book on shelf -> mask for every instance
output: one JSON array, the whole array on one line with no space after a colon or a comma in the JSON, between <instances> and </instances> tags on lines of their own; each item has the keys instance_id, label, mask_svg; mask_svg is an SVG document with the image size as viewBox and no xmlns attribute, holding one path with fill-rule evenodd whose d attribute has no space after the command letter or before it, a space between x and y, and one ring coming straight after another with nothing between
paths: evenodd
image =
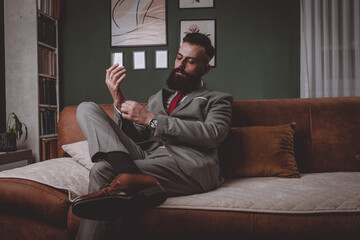
<instances>
[{"instance_id":1,"label":"book on shelf","mask_svg":"<svg viewBox=\"0 0 360 240\"><path fill-rule=\"evenodd\" d=\"M55 48L56 48L56 25L55 21L48 18L41 14L38 14L38 41L42 43L46 44Z\"/></svg>"},{"instance_id":2,"label":"book on shelf","mask_svg":"<svg viewBox=\"0 0 360 240\"><path fill-rule=\"evenodd\" d=\"M50 138L45 138L41 139L41 161L47 160L49 159L56 158L57 156L57 137L52 137Z\"/></svg>"},{"instance_id":3,"label":"book on shelf","mask_svg":"<svg viewBox=\"0 0 360 240\"><path fill-rule=\"evenodd\" d=\"M60 15L60 0L38 0L38 10L43 13L55 19L59 19Z\"/></svg>"},{"instance_id":4,"label":"book on shelf","mask_svg":"<svg viewBox=\"0 0 360 240\"><path fill-rule=\"evenodd\" d=\"M40 116L40 135L43 136L43 135L56 134L57 132L57 109L41 107L39 108Z\"/></svg>"},{"instance_id":5,"label":"book on shelf","mask_svg":"<svg viewBox=\"0 0 360 240\"><path fill-rule=\"evenodd\" d=\"M52 76L56 76L56 52L52 50L40 47L38 49L38 70L40 74L43 74Z\"/></svg>"},{"instance_id":6,"label":"book on shelf","mask_svg":"<svg viewBox=\"0 0 360 240\"><path fill-rule=\"evenodd\" d=\"M46 77L41 77L40 75L39 80L39 104L49 105L53 105L53 106L57 105L56 83L56 79L54 79Z\"/></svg>"}]
</instances>

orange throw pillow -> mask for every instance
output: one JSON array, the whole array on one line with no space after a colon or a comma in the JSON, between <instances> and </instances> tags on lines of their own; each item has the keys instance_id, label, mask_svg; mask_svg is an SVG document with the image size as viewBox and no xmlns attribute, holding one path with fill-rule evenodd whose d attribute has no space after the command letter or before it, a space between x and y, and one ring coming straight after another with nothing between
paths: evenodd
<instances>
[{"instance_id":1,"label":"orange throw pillow","mask_svg":"<svg viewBox=\"0 0 360 240\"><path fill-rule=\"evenodd\" d=\"M226 142L226 155L225 162L222 163L225 176L230 177L253 177L257 176L266 177L272 176L283 177L296 178L300 177L297 165L295 160L294 147L294 130L296 123L291 123L275 126L261 126L239 127L231 127L228 138Z\"/></svg>"}]
</instances>

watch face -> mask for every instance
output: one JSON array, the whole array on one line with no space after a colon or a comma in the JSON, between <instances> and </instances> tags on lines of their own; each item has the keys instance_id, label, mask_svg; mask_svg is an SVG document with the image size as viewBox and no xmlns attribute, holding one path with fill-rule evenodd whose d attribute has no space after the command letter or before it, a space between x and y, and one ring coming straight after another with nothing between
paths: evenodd
<instances>
[{"instance_id":1,"label":"watch face","mask_svg":"<svg viewBox=\"0 0 360 240\"><path fill-rule=\"evenodd\" d=\"M157 124L157 120L156 119L152 119L150 122L150 127L152 128L156 128Z\"/></svg>"}]
</instances>

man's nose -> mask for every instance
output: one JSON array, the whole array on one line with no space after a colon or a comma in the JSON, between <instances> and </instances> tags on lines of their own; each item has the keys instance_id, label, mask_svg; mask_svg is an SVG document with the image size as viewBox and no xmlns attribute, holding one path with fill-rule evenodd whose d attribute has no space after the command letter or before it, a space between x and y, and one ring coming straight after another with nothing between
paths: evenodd
<instances>
[{"instance_id":1,"label":"man's nose","mask_svg":"<svg viewBox=\"0 0 360 240\"><path fill-rule=\"evenodd\" d=\"M185 60L181 60L179 64L179 68L184 69L185 69Z\"/></svg>"}]
</instances>

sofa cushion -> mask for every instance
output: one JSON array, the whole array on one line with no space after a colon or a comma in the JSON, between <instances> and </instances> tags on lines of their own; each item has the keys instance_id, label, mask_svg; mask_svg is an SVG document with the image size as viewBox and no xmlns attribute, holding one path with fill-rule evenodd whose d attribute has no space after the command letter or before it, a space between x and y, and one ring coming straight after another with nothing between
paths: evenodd
<instances>
[{"instance_id":1,"label":"sofa cushion","mask_svg":"<svg viewBox=\"0 0 360 240\"><path fill-rule=\"evenodd\" d=\"M90 171L94 164L91 160L89 152L88 142L86 140L84 141L76 142L74 143L66 144L62 146L62 149L67 153L75 160Z\"/></svg>"},{"instance_id":2,"label":"sofa cushion","mask_svg":"<svg viewBox=\"0 0 360 240\"><path fill-rule=\"evenodd\" d=\"M291 123L274 126L262 126L240 127L232 127L225 145L226 145L226 158L223 164L224 172L227 177L243 177L266 176L291 177L300 177L295 159L294 148L294 133L295 123Z\"/></svg>"},{"instance_id":3,"label":"sofa cushion","mask_svg":"<svg viewBox=\"0 0 360 240\"><path fill-rule=\"evenodd\" d=\"M248 178L235 178L226 180L224 184L216 190L201 194L168 198L159 208L180 209L206 210L219 211L230 211L268 213L300 214L351 213L360 213L360 172L335 172L331 173L316 173L302 174L301 178L256 177Z\"/></svg>"},{"instance_id":4,"label":"sofa cushion","mask_svg":"<svg viewBox=\"0 0 360 240\"><path fill-rule=\"evenodd\" d=\"M218 189L205 193L169 198L159 208L165 208L207 210L256 212L269 213L301 214L314 213L347 213L360 212L360 190L359 186L360 178L360 172L337 172L333 173L318 173L302 174L301 178L256 177L250 178L237 178L229 179ZM40 171L42 175L46 175L53 170L53 177L40 179L36 175L32 177L44 184L73 192L69 197L76 197L87 192L89 171L73 160L68 158L61 158L34 164L0 173L2 177L14 176L28 178L27 173L34 171L35 167L39 170L37 166L47 166ZM45 192L36 194L37 198L32 194L34 190L22 191L7 185L13 182L17 184L15 180L0 179L1 193L9 191L9 194L0 194L1 203L14 204L13 198L21 202L17 203L20 210L35 205L29 201L36 201L49 193ZM58 209L66 213L69 202L62 197L56 197L48 199L59 199L60 203L54 203L55 206L67 205ZM44 211L44 216L56 216L55 212ZM42 202L45 208L49 207L49 200ZM65 164L66 171L60 166ZM33 185L29 184L33 190ZM44 187L44 191L49 188ZM61 196L65 196L61 191ZM39 213L36 209L32 210Z\"/></svg>"},{"instance_id":5,"label":"sofa cushion","mask_svg":"<svg viewBox=\"0 0 360 240\"><path fill-rule=\"evenodd\" d=\"M0 172L0 179L5 178L16 178L29 180L44 184L58 189L67 190L68 195L70 200L72 200L78 196L82 195L87 194L89 181L89 171L77 162L71 158L57 158L29 165L19 168L12 169ZM19 192L20 199L23 196L20 194L27 194ZM37 195L33 196L25 196L28 197L38 197Z\"/></svg>"}]
</instances>

